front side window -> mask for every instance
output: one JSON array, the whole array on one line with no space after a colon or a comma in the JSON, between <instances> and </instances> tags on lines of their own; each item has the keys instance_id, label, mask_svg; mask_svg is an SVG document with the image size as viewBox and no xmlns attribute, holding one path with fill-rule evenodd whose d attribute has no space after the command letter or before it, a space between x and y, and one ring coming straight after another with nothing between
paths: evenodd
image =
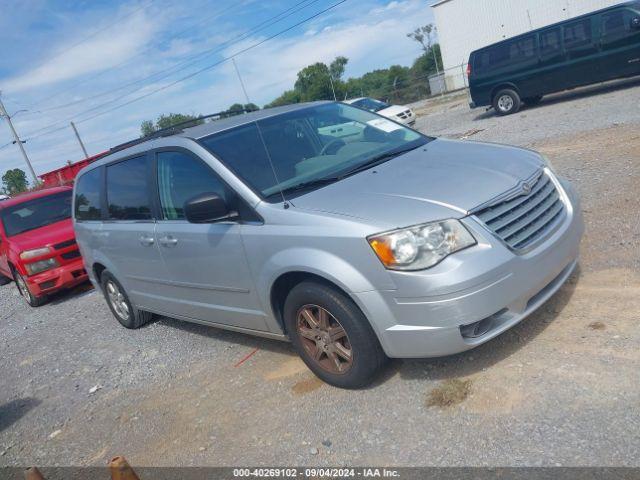
<instances>
[{"instance_id":1,"label":"front side window","mask_svg":"<svg viewBox=\"0 0 640 480\"><path fill-rule=\"evenodd\" d=\"M205 193L216 193L230 205L230 191L214 171L202 161L182 152L160 152L157 156L157 165L158 187L163 220L185 220L184 209L184 204L190 199L197 195Z\"/></svg>"},{"instance_id":2,"label":"front side window","mask_svg":"<svg viewBox=\"0 0 640 480\"><path fill-rule=\"evenodd\" d=\"M579 48L590 44L592 40L591 20L589 19L579 21L568 24L564 28L564 36L565 48L568 50Z\"/></svg>"},{"instance_id":3,"label":"front side window","mask_svg":"<svg viewBox=\"0 0 640 480\"><path fill-rule=\"evenodd\" d=\"M615 11L608 13L602 15L602 35L604 40L608 42L624 38L632 33L632 12L628 10L615 10Z\"/></svg>"},{"instance_id":4,"label":"front side window","mask_svg":"<svg viewBox=\"0 0 640 480\"><path fill-rule=\"evenodd\" d=\"M68 190L63 192L38 198L1 210L2 220L7 237L11 237L19 234L69 219L71 215L72 191Z\"/></svg>"},{"instance_id":5,"label":"front side window","mask_svg":"<svg viewBox=\"0 0 640 480\"><path fill-rule=\"evenodd\" d=\"M276 201L281 192L304 191L304 186L315 187L318 183L351 174L354 170L376 162L390 159L405 151L414 149L428 142L429 138L375 114L343 104L332 103L302 109L265 119L201 139L201 143L215 155L240 178L263 198Z\"/></svg>"},{"instance_id":6,"label":"front side window","mask_svg":"<svg viewBox=\"0 0 640 480\"><path fill-rule=\"evenodd\" d=\"M101 173L101 169L97 168L88 172L80 177L77 182L75 192L75 218L81 221L96 220L100 220L102 215L101 206L101 194L102 188L101 181L102 177Z\"/></svg>"},{"instance_id":7,"label":"front side window","mask_svg":"<svg viewBox=\"0 0 640 480\"><path fill-rule=\"evenodd\" d=\"M149 190L146 157L138 157L116 163L106 167L107 200L109 220L148 220L152 218L149 197Z\"/></svg>"}]
</instances>

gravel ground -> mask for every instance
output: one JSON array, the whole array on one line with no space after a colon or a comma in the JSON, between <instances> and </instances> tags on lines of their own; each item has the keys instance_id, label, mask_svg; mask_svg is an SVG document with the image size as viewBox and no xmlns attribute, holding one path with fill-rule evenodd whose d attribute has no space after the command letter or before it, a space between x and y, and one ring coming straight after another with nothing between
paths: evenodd
<instances>
[{"instance_id":1,"label":"gravel ground","mask_svg":"<svg viewBox=\"0 0 640 480\"><path fill-rule=\"evenodd\" d=\"M527 465L640 466L640 385L638 373L640 365L640 225L638 220L640 181L640 81L626 81L555 96L537 106L505 119L467 108L461 96L416 106L422 116L417 127L431 134L508 143L536 148L551 156L557 170L574 182L582 193L587 227L580 269L553 299L520 325L476 350L446 359L396 361L373 387L360 391L342 391L320 383L285 344L161 318L139 331L127 331L116 324L99 293L83 288L59 296L51 303L34 311L21 302L13 284L0 288L0 321L2 326L0 368L0 465L101 465L116 454L124 454L134 465L355 465L522 466ZM433 405L434 392L465 384L456 404L446 406Z\"/></svg>"}]
</instances>

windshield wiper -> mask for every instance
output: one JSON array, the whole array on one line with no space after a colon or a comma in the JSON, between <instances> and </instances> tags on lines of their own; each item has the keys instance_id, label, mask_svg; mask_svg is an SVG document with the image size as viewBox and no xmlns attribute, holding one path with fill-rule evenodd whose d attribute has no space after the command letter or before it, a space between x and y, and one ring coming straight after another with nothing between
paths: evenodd
<instances>
[{"instance_id":1,"label":"windshield wiper","mask_svg":"<svg viewBox=\"0 0 640 480\"><path fill-rule=\"evenodd\" d=\"M281 193L289 193L304 190L315 187L320 186L327 185L333 183L342 179L342 176L334 176L330 177L326 177L312 180L304 182L285 188L280 191L271 195L276 195Z\"/></svg>"}]
</instances>

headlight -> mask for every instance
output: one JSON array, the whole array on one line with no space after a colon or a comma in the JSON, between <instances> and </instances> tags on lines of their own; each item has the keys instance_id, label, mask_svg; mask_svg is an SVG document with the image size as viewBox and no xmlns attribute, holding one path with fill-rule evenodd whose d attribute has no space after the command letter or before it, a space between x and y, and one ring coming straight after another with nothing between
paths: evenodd
<instances>
[{"instance_id":1,"label":"headlight","mask_svg":"<svg viewBox=\"0 0 640 480\"><path fill-rule=\"evenodd\" d=\"M32 250L25 251L20 254L20 258L23 260L27 260L41 256L51 253L51 249L48 247L44 247L46 248L40 248Z\"/></svg>"},{"instance_id":2,"label":"headlight","mask_svg":"<svg viewBox=\"0 0 640 480\"><path fill-rule=\"evenodd\" d=\"M43 260L24 265L29 275L33 275L59 266L59 264L55 258L51 258L49 259Z\"/></svg>"},{"instance_id":3,"label":"headlight","mask_svg":"<svg viewBox=\"0 0 640 480\"><path fill-rule=\"evenodd\" d=\"M427 269L436 265L446 257L453 253L476 244L476 240L466 228L457 220L447 220L417 226L372 236L367 239L376 254L386 268L394 270L411 271Z\"/></svg>"}]
</instances>

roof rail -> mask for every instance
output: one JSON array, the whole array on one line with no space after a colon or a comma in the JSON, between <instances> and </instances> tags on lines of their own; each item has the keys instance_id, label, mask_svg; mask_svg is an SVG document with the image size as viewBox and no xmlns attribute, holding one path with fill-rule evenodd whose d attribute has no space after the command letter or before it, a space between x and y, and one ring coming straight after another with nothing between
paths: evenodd
<instances>
[{"instance_id":1,"label":"roof rail","mask_svg":"<svg viewBox=\"0 0 640 480\"><path fill-rule=\"evenodd\" d=\"M244 109L228 110L211 114L199 116L199 117L175 124L169 127L155 131L149 135L120 144L110 148L109 153L114 153L125 149L148 141L156 138L160 138L174 135L180 133L186 128L204 123L208 120L213 121L228 117L245 113L249 113L256 110L242 108Z\"/></svg>"}]
</instances>

